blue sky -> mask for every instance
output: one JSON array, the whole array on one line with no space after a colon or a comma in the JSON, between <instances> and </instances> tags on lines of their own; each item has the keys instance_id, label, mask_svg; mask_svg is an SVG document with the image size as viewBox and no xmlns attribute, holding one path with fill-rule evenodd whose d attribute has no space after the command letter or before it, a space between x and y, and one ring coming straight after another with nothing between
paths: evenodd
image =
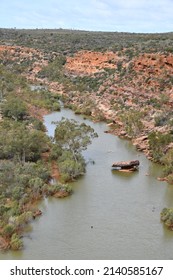
<instances>
[{"instance_id":1,"label":"blue sky","mask_svg":"<svg viewBox=\"0 0 173 280\"><path fill-rule=\"evenodd\" d=\"M62 28L86 30L101 31L137 32L168 32L173 31L173 0L94 0L76 0L72 1L68 0L0 0L0 28Z\"/></svg>"}]
</instances>

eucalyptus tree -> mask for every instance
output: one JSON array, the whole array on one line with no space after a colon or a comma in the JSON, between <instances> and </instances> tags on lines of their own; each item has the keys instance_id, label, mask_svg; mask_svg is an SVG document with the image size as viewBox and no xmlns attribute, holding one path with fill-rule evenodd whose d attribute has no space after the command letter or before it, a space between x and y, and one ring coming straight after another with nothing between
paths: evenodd
<instances>
[{"instance_id":1,"label":"eucalyptus tree","mask_svg":"<svg viewBox=\"0 0 173 280\"><path fill-rule=\"evenodd\" d=\"M27 109L25 104L20 98L16 97L12 97L7 100L7 101L3 103L2 108L2 113L4 117L12 118L13 119L17 121L22 120L27 116Z\"/></svg>"},{"instance_id":2,"label":"eucalyptus tree","mask_svg":"<svg viewBox=\"0 0 173 280\"><path fill-rule=\"evenodd\" d=\"M85 170L85 163L84 159L82 155L82 151L86 150L88 145L91 144L93 138L98 137L97 133L95 133L94 129L90 126L84 123L78 124L74 119L69 120L69 119L62 118L61 121L57 122L55 132L54 138L55 144L58 148L59 154L58 158L60 169L65 175L66 181L73 179L83 174Z\"/></svg>"},{"instance_id":3,"label":"eucalyptus tree","mask_svg":"<svg viewBox=\"0 0 173 280\"><path fill-rule=\"evenodd\" d=\"M21 162L25 163L27 161L36 161L41 158L41 153L47 150L48 149L50 144L48 136L46 136L44 132L33 129L29 129L23 124L16 122L11 123L5 122L3 122L0 126L0 159L14 159Z\"/></svg>"}]
</instances>

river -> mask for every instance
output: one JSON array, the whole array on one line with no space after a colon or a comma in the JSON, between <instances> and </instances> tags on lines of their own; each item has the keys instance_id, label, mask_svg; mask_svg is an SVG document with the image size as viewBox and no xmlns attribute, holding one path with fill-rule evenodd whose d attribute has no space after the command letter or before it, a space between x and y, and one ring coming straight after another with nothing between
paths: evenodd
<instances>
[{"instance_id":1,"label":"river","mask_svg":"<svg viewBox=\"0 0 173 280\"><path fill-rule=\"evenodd\" d=\"M68 260L79 259L107 260L116 259L172 259L173 255L173 232L166 229L160 221L160 212L163 207L169 207L173 206L173 187L164 182L159 182L156 178L161 175L162 169L160 166L152 163L141 153L135 150L129 141L123 140L110 134L103 133L107 128L106 124L102 123L93 123L89 120L85 120L86 123L91 125L99 135L92 143L84 153L85 158L87 162L87 171L85 175L77 181L71 184L73 189L73 195L64 199L47 198L40 203L39 208L43 211L43 215L37 219L28 227L28 231L24 233L24 249L19 252L12 252L0 253L0 259L70 259ZM61 112L53 113L45 116L44 121L50 136L53 135L55 127L51 122L60 120L62 116L68 118L72 118L80 122L84 121L82 116L76 115L70 110L62 108ZM139 171L134 173L124 173L115 171L111 171L112 162L124 160L132 160L137 158L140 162Z\"/></svg>"}]
</instances>

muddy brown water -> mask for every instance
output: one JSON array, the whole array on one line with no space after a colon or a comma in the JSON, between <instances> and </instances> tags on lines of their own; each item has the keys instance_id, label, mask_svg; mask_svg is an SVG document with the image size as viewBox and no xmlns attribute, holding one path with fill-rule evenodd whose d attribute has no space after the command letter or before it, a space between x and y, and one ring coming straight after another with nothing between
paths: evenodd
<instances>
[{"instance_id":1,"label":"muddy brown water","mask_svg":"<svg viewBox=\"0 0 173 280\"><path fill-rule=\"evenodd\" d=\"M119 259L173 259L173 233L165 228L160 221L160 212L163 207L169 207L173 206L173 186L169 185L165 182L159 182L156 178L162 174L162 168L158 165L152 163L141 153L135 150L131 143L109 134L103 132L108 129L105 123L95 123L85 120L86 123L91 125L99 135L92 143L84 153L85 158L87 162L87 173L77 181L71 184L74 192L72 196L64 199L49 198L42 201L38 207L44 212L41 217L32 222L23 238L24 244L24 249L19 252L12 252L0 253L0 259L60 259L64 260L83 259L104 260ZM84 121L82 117L74 114L71 110L62 108L61 112L49 114L44 119L49 135L53 135L55 127L51 122L60 120L62 116L75 119L80 122ZM114 161L139 159L140 163L139 171L134 173L127 173L111 171L111 166Z\"/></svg>"}]
</instances>

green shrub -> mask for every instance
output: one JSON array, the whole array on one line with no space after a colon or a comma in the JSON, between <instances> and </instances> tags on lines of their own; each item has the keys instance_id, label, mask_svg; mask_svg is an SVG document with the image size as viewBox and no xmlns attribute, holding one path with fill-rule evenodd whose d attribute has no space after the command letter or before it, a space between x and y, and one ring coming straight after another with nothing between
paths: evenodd
<instances>
[{"instance_id":1,"label":"green shrub","mask_svg":"<svg viewBox=\"0 0 173 280\"><path fill-rule=\"evenodd\" d=\"M79 159L78 157L77 161L74 160L71 153L69 152L64 152L62 156L59 159L59 167L61 175L64 181L67 182L71 180L73 180L84 174L85 170L85 163L83 158Z\"/></svg>"},{"instance_id":2,"label":"green shrub","mask_svg":"<svg viewBox=\"0 0 173 280\"><path fill-rule=\"evenodd\" d=\"M58 183L49 185L47 188L47 194L49 195L53 195L57 193L58 192L66 192L70 194L72 193L72 188L67 184L63 184L59 182Z\"/></svg>"},{"instance_id":3,"label":"green shrub","mask_svg":"<svg viewBox=\"0 0 173 280\"><path fill-rule=\"evenodd\" d=\"M34 117L31 121L32 124L34 129L43 131L44 133L46 129L42 121L39 120L35 118Z\"/></svg>"},{"instance_id":4,"label":"green shrub","mask_svg":"<svg viewBox=\"0 0 173 280\"><path fill-rule=\"evenodd\" d=\"M120 116L122 122L124 123L126 132L127 132L130 137L134 137L138 135L142 130L143 128L143 124L141 120L142 120L143 116L143 112L142 112L135 110L130 110L128 111L123 111Z\"/></svg>"},{"instance_id":5,"label":"green shrub","mask_svg":"<svg viewBox=\"0 0 173 280\"><path fill-rule=\"evenodd\" d=\"M3 234L6 238L10 238L13 234L15 231L15 226L10 224L7 224L3 229Z\"/></svg>"},{"instance_id":6,"label":"green shrub","mask_svg":"<svg viewBox=\"0 0 173 280\"><path fill-rule=\"evenodd\" d=\"M165 225L169 228L173 228L173 209L171 208L165 208L161 211L160 215L161 219L161 221L163 221Z\"/></svg>"},{"instance_id":7,"label":"green shrub","mask_svg":"<svg viewBox=\"0 0 173 280\"><path fill-rule=\"evenodd\" d=\"M13 118L11 119L18 120L23 120L27 115L27 109L24 103L20 98L14 97L12 98L11 98L4 103L2 107L2 113L4 117Z\"/></svg>"},{"instance_id":8,"label":"green shrub","mask_svg":"<svg viewBox=\"0 0 173 280\"><path fill-rule=\"evenodd\" d=\"M50 155L51 159L55 160L59 158L62 154L62 148L57 144L53 144Z\"/></svg>"},{"instance_id":9,"label":"green shrub","mask_svg":"<svg viewBox=\"0 0 173 280\"><path fill-rule=\"evenodd\" d=\"M172 167L172 171L171 169L172 174L169 174L167 177L167 181L169 184L173 184L173 169Z\"/></svg>"},{"instance_id":10,"label":"green shrub","mask_svg":"<svg viewBox=\"0 0 173 280\"><path fill-rule=\"evenodd\" d=\"M55 102L52 104L52 108L50 108L54 111L60 111L61 110L61 106L60 106L59 102Z\"/></svg>"},{"instance_id":11,"label":"green shrub","mask_svg":"<svg viewBox=\"0 0 173 280\"><path fill-rule=\"evenodd\" d=\"M163 157L165 154L165 149L170 142L171 144L172 138L173 138L171 134L164 134L160 132L157 132L153 131L148 135L149 145L150 150L153 158L156 162L164 163ZM166 160L165 161L166 163Z\"/></svg>"},{"instance_id":12,"label":"green shrub","mask_svg":"<svg viewBox=\"0 0 173 280\"><path fill-rule=\"evenodd\" d=\"M10 245L11 249L14 250L18 250L22 249L23 245L23 243L21 239L18 234L14 233L11 238Z\"/></svg>"}]
</instances>

